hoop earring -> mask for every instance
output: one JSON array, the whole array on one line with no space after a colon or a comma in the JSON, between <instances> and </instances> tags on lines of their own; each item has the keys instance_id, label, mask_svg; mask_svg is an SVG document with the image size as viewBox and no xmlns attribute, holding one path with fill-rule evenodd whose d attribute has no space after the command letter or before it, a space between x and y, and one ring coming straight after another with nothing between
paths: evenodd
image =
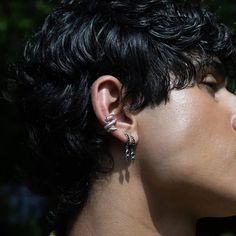
<instances>
[{"instance_id":1,"label":"hoop earring","mask_svg":"<svg viewBox=\"0 0 236 236\"><path fill-rule=\"evenodd\" d=\"M118 129L114 127L112 127L116 124L117 120L118 119L116 119L114 114L112 114L114 113L110 114L103 120L106 122L106 126L105 124L104 128L108 133L111 132L115 131Z\"/></svg>"},{"instance_id":2,"label":"hoop earring","mask_svg":"<svg viewBox=\"0 0 236 236\"><path fill-rule=\"evenodd\" d=\"M136 143L134 137L131 135L127 133L124 133L127 138L127 142L125 146L125 159L128 161L134 161L135 159L135 155L134 148Z\"/></svg>"}]
</instances>

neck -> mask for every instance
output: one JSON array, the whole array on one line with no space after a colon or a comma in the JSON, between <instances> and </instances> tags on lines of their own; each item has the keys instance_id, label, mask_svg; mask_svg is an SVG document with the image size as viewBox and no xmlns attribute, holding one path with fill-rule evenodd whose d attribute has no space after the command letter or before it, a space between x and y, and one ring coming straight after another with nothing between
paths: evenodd
<instances>
[{"instance_id":1,"label":"neck","mask_svg":"<svg viewBox=\"0 0 236 236\"><path fill-rule=\"evenodd\" d=\"M104 236L116 235L118 236L131 235L144 236L142 235L169 236L179 235L184 236L194 236L196 220L193 218L182 209L169 204L170 203L160 199L153 199L153 195L144 189L142 182L132 170L132 164L129 169L129 170L114 172L107 178L101 179L96 182L93 187L86 205L81 213L76 220L70 233L69 236Z\"/></svg>"}]
</instances>

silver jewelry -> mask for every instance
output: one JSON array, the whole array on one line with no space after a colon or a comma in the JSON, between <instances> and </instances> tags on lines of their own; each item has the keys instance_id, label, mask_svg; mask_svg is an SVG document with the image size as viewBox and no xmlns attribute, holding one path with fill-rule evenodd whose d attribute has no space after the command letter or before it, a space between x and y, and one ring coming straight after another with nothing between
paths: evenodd
<instances>
[{"instance_id":1,"label":"silver jewelry","mask_svg":"<svg viewBox=\"0 0 236 236\"><path fill-rule=\"evenodd\" d=\"M135 159L135 155L134 148L136 143L134 137L131 135L127 133L124 133L127 138L127 142L125 146L125 158L127 161L131 160L129 161L134 161Z\"/></svg>"},{"instance_id":2,"label":"silver jewelry","mask_svg":"<svg viewBox=\"0 0 236 236\"><path fill-rule=\"evenodd\" d=\"M117 119L116 119L114 114L112 114L114 113L110 114L103 120L106 122L106 126L105 124L104 128L107 132L111 132L117 130L117 128L113 127L116 123L117 121Z\"/></svg>"}]
</instances>

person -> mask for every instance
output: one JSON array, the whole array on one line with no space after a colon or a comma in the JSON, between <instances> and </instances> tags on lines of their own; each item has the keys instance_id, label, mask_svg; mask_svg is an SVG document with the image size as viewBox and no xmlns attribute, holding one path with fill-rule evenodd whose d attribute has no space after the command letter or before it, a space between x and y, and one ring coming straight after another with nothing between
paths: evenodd
<instances>
[{"instance_id":1,"label":"person","mask_svg":"<svg viewBox=\"0 0 236 236\"><path fill-rule=\"evenodd\" d=\"M235 52L232 35L227 27L213 14L195 1L148 0L144 1L138 0L65 0L52 8L43 25L29 40L26 45L22 61L17 65L15 83L15 100L29 133L29 144L34 154L33 167L29 169L29 183L32 188L48 196L52 205L56 236L112 236L144 236L188 236L195 235L197 220L202 217L228 217L236 214L236 98L232 90L235 80Z\"/></svg>"}]
</instances>

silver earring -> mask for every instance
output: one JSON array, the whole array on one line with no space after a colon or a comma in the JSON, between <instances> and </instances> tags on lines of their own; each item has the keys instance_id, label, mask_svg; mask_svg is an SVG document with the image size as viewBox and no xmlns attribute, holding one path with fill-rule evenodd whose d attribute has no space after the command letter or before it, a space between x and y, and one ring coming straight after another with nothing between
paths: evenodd
<instances>
[{"instance_id":1,"label":"silver earring","mask_svg":"<svg viewBox=\"0 0 236 236\"><path fill-rule=\"evenodd\" d=\"M129 160L134 161L135 159L135 155L134 148L136 143L134 137L131 135L127 133L124 133L127 138L127 142L125 146L125 158L128 162Z\"/></svg>"},{"instance_id":2,"label":"silver earring","mask_svg":"<svg viewBox=\"0 0 236 236\"><path fill-rule=\"evenodd\" d=\"M111 132L117 130L117 128L113 127L116 123L117 121L117 119L116 119L114 114L112 114L114 113L110 114L103 120L106 122L106 126L105 124L104 128L107 132Z\"/></svg>"}]
</instances>

